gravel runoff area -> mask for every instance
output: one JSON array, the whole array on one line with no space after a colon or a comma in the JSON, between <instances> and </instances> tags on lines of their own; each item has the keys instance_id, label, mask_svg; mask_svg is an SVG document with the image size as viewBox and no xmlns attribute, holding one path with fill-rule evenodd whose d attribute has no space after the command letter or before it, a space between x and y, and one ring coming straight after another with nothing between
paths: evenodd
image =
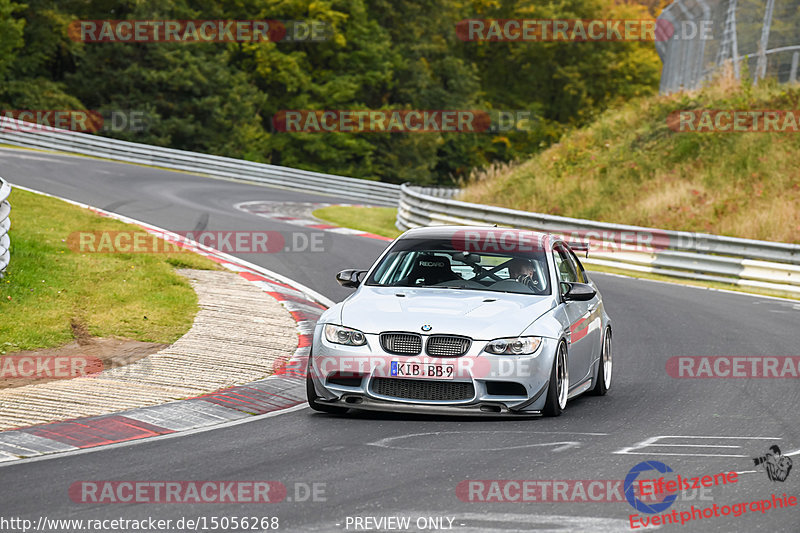
<instances>
[{"instance_id":1,"label":"gravel runoff area","mask_svg":"<svg viewBox=\"0 0 800 533\"><path fill-rule=\"evenodd\" d=\"M184 270L177 271L188 278L198 295L200 308L189 331L174 344L129 365L103 371L94 375L0 390L0 431L14 428L83 417L100 415L187 398L264 378L272 373L275 364L291 355L298 345L298 326L290 314L278 301L235 273L222 271Z\"/></svg>"}]
</instances>

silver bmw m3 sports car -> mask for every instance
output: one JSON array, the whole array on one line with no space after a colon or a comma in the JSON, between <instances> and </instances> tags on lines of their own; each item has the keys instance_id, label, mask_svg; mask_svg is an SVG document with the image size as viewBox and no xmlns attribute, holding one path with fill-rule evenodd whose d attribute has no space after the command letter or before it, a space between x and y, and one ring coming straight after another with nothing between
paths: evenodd
<instances>
[{"instance_id":1,"label":"silver bmw m3 sports car","mask_svg":"<svg viewBox=\"0 0 800 533\"><path fill-rule=\"evenodd\" d=\"M330 413L343 413L350 409L461 414L560 415L569 399L588 391L602 396L610 389L612 372L612 325L597 289L568 243L555 236L536 232L494 227L440 226L409 230L392 242L369 270L344 270L336 276L341 285L357 289L351 296L327 310L316 324L307 375L308 402L313 409Z\"/></svg>"}]
</instances>

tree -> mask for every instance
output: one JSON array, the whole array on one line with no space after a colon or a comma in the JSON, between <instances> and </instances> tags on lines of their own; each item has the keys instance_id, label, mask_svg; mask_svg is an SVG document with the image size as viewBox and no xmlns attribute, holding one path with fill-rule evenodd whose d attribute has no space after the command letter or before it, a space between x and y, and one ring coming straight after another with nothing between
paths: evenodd
<instances>
[{"instance_id":1,"label":"tree","mask_svg":"<svg viewBox=\"0 0 800 533\"><path fill-rule=\"evenodd\" d=\"M9 0L0 0L0 80L15 59L17 50L23 45L23 38L22 38L25 21L13 17L14 13L19 12L24 6Z\"/></svg>"}]
</instances>

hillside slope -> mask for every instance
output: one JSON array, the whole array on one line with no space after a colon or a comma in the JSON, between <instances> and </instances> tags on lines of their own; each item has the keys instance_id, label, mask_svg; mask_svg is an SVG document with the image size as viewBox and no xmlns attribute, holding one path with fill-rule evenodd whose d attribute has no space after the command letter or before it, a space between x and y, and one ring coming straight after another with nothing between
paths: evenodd
<instances>
[{"instance_id":1,"label":"hillside slope","mask_svg":"<svg viewBox=\"0 0 800 533\"><path fill-rule=\"evenodd\" d=\"M775 241L800 243L800 133L721 133L675 132L667 125L670 113L683 110L719 109L732 110L800 110L800 85L779 85L768 83L755 88L723 80L712 87L692 93L635 99L622 107L607 111L588 127L569 133L557 144L526 161L508 167L494 168L472 176L460 198L467 201L574 217L679 230L696 231Z\"/></svg>"}]
</instances>

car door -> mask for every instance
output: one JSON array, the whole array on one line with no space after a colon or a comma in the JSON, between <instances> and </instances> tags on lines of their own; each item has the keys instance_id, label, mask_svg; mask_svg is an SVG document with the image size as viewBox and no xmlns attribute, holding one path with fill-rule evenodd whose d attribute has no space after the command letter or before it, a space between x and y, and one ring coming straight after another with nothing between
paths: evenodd
<instances>
[{"instance_id":1,"label":"car door","mask_svg":"<svg viewBox=\"0 0 800 533\"><path fill-rule=\"evenodd\" d=\"M592 299L584 303L588 305L588 316L586 320L586 339L591 349L589 361L589 366L600 357L602 346L602 320L601 297L599 291ZM569 254L575 267L579 282L591 284L597 290L596 286L588 277L583 266L573 251L568 249ZM591 367L586 370L591 373Z\"/></svg>"},{"instance_id":2,"label":"car door","mask_svg":"<svg viewBox=\"0 0 800 533\"><path fill-rule=\"evenodd\" d=\"M571 390L586 379L590 372L590 367L594 354L593 345L598 343L595 332L597 326L593 323L597 308L598 298L596 295L591 301L562 301L568 324L567 338L568 346L568 367ZM586 283L586 278L582 269L570 250L562 243L557 243L553 248L554 265L560 282L579 282ZM562 290L559 285L558 290Z\"/></svg>"}]
</instances>

